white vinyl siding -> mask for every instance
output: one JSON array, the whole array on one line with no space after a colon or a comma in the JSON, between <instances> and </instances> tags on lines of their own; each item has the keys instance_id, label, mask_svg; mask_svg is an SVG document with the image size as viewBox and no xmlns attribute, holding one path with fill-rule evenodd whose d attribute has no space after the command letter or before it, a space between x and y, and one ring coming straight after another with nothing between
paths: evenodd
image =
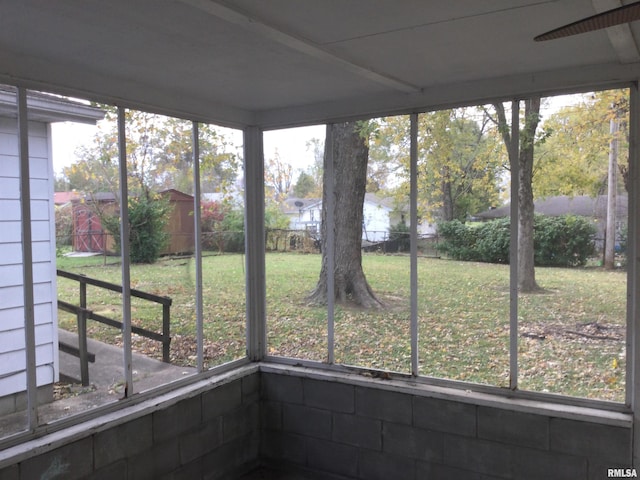
<instances>
[{"instance_id":1,"label":"white vinyl siding","mask_svg":"<svg viewBox=\"0 0 640 480\"><path fill-rule=\"evenodd\" d=\"M17 123L15 119L0 118L0 397L26 390L26 364L24 322L24 308L21 235L20 226L20 203ZM49 126L43 123L29 122L29 141L33 263L35 316L37 386L53 383L57 378L57 321L55 265L55 221L53 201L52 168L50 153Z\"/></svg>"}]
</instances>

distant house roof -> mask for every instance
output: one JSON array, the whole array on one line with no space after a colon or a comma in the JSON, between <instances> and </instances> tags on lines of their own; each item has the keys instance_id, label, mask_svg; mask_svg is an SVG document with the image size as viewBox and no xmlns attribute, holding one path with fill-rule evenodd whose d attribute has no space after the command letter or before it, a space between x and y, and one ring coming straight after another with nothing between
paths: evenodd
<instances>
[{"instance_id":1,"label":"distant house roof","mask_svg":"<svg viewBox=\"0 0 640 480\"><path fill-rule=\"evenodd\" d=\"M81 193L74 191L69 192L54 192L54 205L63 205L73 201L79 200L81 197Z\"/></svg>"},{"instance_id":2,"label":"distant house roof","mask_svg":"<svg viewBox=\"0 0 640 480\"><path fill-rule=\"evenodd\" d=\"M321 203L322 199L316 198L304 198L290 197L285 199L283 203L282 210L285 214L296 214L300 212L300 210L305 210L317 204Z\"/></svg>"},{"instance_id":3,"label":"distant house roof","mask_svg":"<svg viewBox=\"0 0 640 480\"><path fill-rule=\"evenodd\" d=\"M169 197L171 201L186 201L193 202L194 197L192 195L179 191L175 189L169 189L159 192L160 195L167 196Z\"/></svg>"},{"instance_id":4,"label":"distant house roof","mask_svg":"<svg viewBox=\"0 0 640 480\"><path fill-rule=\"evenodd\" d=\"M112 192L100 192L92 194L86 194L75 191L69 192L54 192L54 203L57 205L62 205L71 202L91 201L110 202L117 200L115 196Z\"/></svg>"},{"instance_id":5,"label":"distant house roof","mask_svg":"<svg viewBox=\"0 0 640 480\"><path fill-rule=\"evenodd\" d=\"M391 197L379 198L376 194L372 193L365 193L365 202L369 202L384 207L389 210L394 210L396 207L394 199Z\"/></svg>"},{"instance_id":6,"label":"distant house roof","mask_svg":"<svg viewBox=\"0 0 640 480\"><path fill-rule=\"evenodd\" d=\"M551 216L569 215L573 215L596 218L606 218L607 197L603 195L594 197L584 195L571 197L567 196L555 196L537 200L534 203L534 209L535 213ZM490 209L475 215L474 218L480 220L489 220L510 216L510 204L502 207ZM617 215L626 217L628 209L627 195L617 195Z\"/></svg>"}]
</instances>

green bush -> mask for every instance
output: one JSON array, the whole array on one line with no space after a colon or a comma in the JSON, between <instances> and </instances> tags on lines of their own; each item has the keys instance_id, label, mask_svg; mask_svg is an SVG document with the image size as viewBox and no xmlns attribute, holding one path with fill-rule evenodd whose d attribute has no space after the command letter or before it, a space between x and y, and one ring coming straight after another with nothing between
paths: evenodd
<instances>
[{"instance_id":1,"label":"green bush","mask_svg":"<svg viewBox=\"0 0 640 480\"><path fill-rule=\"evenodd\" d=\"M224 234L224 239L225 251L230 252L244 252L245 247L244 226L244 211L242 206L235 206L226 212L224 218L221 223L221 227Z\"/></svg>"},{"instance_id":2,"label":"green bush","mask_svg":"<svg viewBox=\"0 0 640 480\"><path fill-rule=\"evenodd\" d=\"M168 239L168 235L165 230L170 206L167 200L153 195L141 195L140 197L129 197L128 209L130 232L130 262L135 263L153 263L158 259ZM119 215L102 216L102 223L113 236L115 241L116 249L120 251Z\"/></svg>"},{"instance_id":3,"label":"green bush","mask_svg":"<svg viewBox=\"0 0 640 480\"><path fill-rule=\"evenodd\" d=\"M570 215L555 217L536 215L534 219L534 260L536 265L541 266L572 267L585 265L588 258L594 254L594 242L595 228L591 222L584 218ZM457 221L443 222L438 225L439 234L443 240L437 249L455 260L478 261L490 263L509 263L510 229L510 221L506 218L484 223L478 226L470 226Z\"/></svg>"},{"instance_id":4,"label":"green bush","mask_svg":"<svg viewBox=\"0 0 640 480\"><path fill-rule=\"evenodd\" d=\"M468 226L457 220L442 222L438 224L438 233L440 238L444 240L437 245L437 250L456 260L464 260L468 261L479 260L476 249L477 233L476 229Z\"/></svg>"},{"instance_id":5,"label":"green bush","mask_svg":"<svg viewBox=\"0 0 640 480\"><path fill-rule=\"evenodd\" d=\"M410 245L410 230L406 223L404 219L401 219L400 222L395 225L392 225L389 229L389 240L392 242L397 240L397 250L403 252L409 251Z\"/></svg>"},{"instance_id":6,"label":"green bush","mask_svg":"<svg viewBox=\"0 0 640 480\"><path fill-rule=\"evenodd\" d=\"M504 218L484 223L474 228L477 237L476 244L476 255L478 260L489 263L494 263L509 264L510 234L510 222L508 218Z\"/></svg>"},{"instance_id":7,"label":"green bush","mask_svg":"<svg viewBox=\"0 0 640 480\"><path fill-rule=\"evenodd\" d=\"M594 254L594 236L596 232L593 224L583 217L568 215L557 217L543 216L535 216L535 225L534 244L535 248L534 259L535 264L541 266L557 266L561 267L572 266L581 266L585 265L589 257Z\"/></svg>"},{"instance_id":8,"label":"green bush","mask_svg":"<svg viewBox=\"0 0 640 480\"><path fill-rule=\"evenodd\" d=\"M64 246L72 246L73 230L73 210L71 204L67 204L65 205L55 207L55 219L56 241L57 247Z\"/></svg>"}]
</instances>

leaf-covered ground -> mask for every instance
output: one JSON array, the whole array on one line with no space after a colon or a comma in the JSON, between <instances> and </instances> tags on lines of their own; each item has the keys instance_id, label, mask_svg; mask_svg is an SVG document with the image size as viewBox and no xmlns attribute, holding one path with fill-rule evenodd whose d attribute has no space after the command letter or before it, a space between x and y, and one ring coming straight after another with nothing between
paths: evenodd
<instances>
[{"instance_id":1,"label":"leaf-covered ground","mask_svg":"<svg viewBox=\"0 0 640 480\"><path fill-rule=\"evenodd\" d=\"M624 402L625 358L626 276L622 271L608 272L596 268L570 269L537 268L536 275L544 293L518 296L519 388ZM508 387L509 383L509 266L420 258L418 268L419 358L420 374ZM408 256L364 255L363 264L369 283L387 307L375 312L337 306L335 316L335 357L337 363L410 373L410 289ZM319 254L271 253L266 256L268 354L327 361L327 315L325 309L306 304L306 296L315 285L320 268ZM208 367L245 356L245 303L244 256L228 254L204 257L203 266L205 357ZM131 268L132 287L171 298L172 363L195 365L195 276L192 258L166 258L153 265L136 265ZM59 268L120 284L121 273L116 260L60 258ZM114 318L120 318L119 295L88 287L88 308ZM161 307L134 299L132 306L133 324L161 332ZM90 336L117 344L122 340L117 329L90 322ZM161 344L133 335L134 350L161 359ZM78 294L76 282L58 279L59 298L76 303ZM61 327L74 329L74 318L60 312Z\"/></svg>"}]
</instances>

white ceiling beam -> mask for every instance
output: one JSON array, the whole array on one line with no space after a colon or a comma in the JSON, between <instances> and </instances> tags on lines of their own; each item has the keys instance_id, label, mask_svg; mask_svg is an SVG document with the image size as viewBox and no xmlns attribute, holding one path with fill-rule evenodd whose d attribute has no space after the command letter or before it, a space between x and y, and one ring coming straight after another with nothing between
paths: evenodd
<instances>
[{"instance_id":1,"label":"white ceiling beam","mask_svg":"<svg viewBox=\"0 0 640 480\"><path fill-rule=\"evenodd\" d=\"M294 50L332 65L340 67L363 78L405 93L420 93L421 88L387 74L380 73L337 55L323 48L310 40L298 36L266 23L262 20L254 17L247 13L220 3L215 0L179 0L182 2L228 22L242 27L266 38L286 46Z\"/></svg>"},{"instance_id":2,"label":"white ceiling beam","mask_svg":"<svg viewBox=\"0 0 640 480\"><path fill-rule=\"evenodd\" d=\"M606 29L607 34L612 45L621 63L634 63L640 61L640 53L629 24L623 24L612 27ZM623 6L621 0L592 0L593 6L597 13L600 13Z\"/></svg>"}]
</instances>

